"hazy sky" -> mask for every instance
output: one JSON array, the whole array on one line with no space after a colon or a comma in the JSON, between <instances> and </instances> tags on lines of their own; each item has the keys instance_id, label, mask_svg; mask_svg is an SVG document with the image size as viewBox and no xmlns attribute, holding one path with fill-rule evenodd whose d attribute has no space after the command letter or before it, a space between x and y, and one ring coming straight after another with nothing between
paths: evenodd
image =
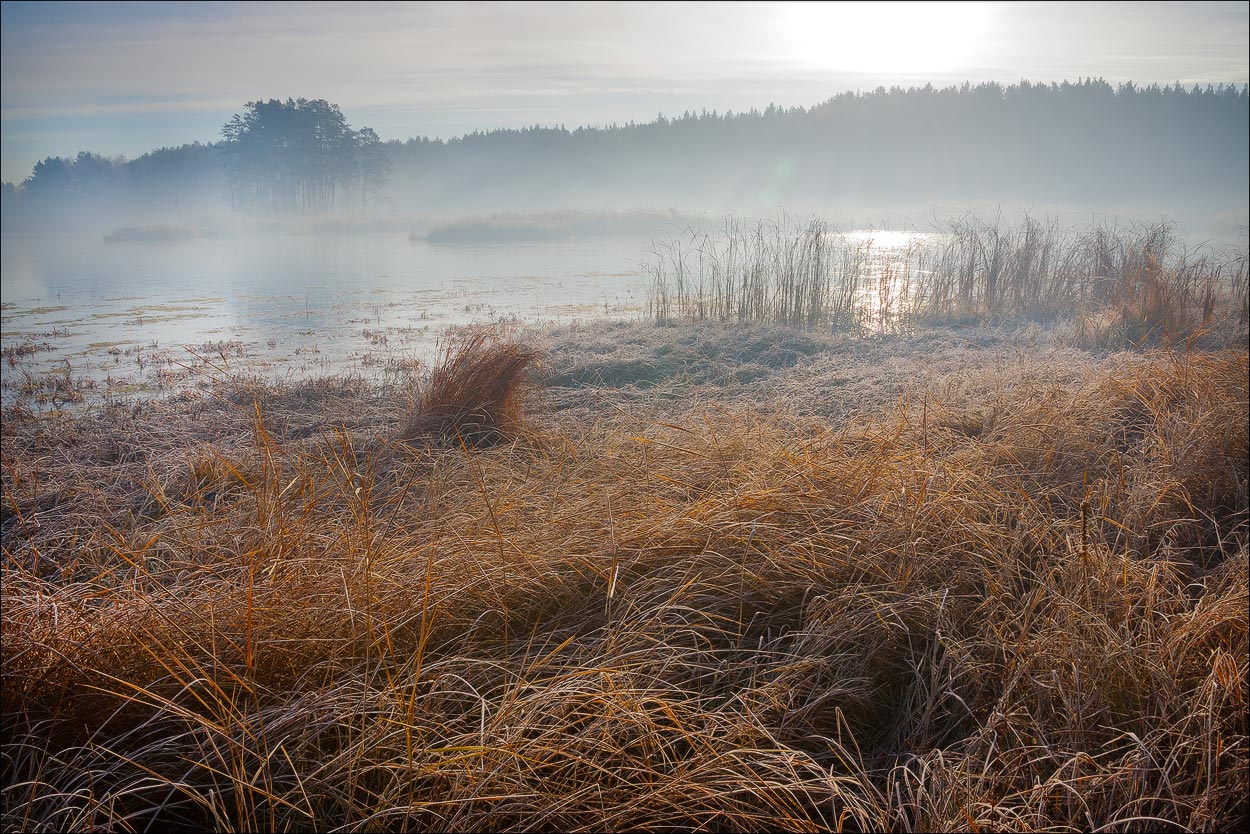
<instances>
[{"instance_id":1,"label":"hazy sky","mask_svg":"<svg viewBox=\"0 0 1250 834\"><path fill-rule=\"evenodd\" d=\"M1050 81L1098 75L1112 82L1246 83L1250 78L1250 5L1245 2L1185 3L1046 3L556 4L38 3L4 2L0 10L0 177L20 182L38 159L85 150L133 157L158 146L219 139L220 126L249 99L304 96L337 102L353 127L373 126L382 138L447 137L473 131L536 124L592 125L653 119L656 114L817 103L840 91L928 83Z\"/></svg>"}]
</instances>

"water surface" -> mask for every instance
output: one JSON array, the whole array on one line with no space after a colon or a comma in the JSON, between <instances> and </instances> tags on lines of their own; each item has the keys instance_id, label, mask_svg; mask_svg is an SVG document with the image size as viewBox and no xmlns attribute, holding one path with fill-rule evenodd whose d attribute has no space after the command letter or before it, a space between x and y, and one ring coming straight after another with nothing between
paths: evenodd
<instances>
[{"instance_id":1,"label":"water surface","mask_svg":"<svg viewBox=\"0 0 1250 834\"><path fill-rule=\"evenodd\" d=\"M285 381L333 373L358 373L373 379L435 358L440 336L452 325L480 322L631 318L644 313L655 251L651 237L495 244L432 244L390 231L352 234L260 233L164 242L104 243L100 238L4 235L2 261L2 392L5 403L23 395L38 404L58 407L75 402L165 393L239 372ZM848 233L844 243L881 255L868 270L875 275L926 235L874 231ZM869 281L858 291L866 306L885 310L880 286Z\"/></svg>"},{"instance_id":2,"label":"water surface","mask_svg":"<svg viewBox=\"0 0 1250 834\"><path fill-rule=\"evenodd\" d=\"M23 384L22 371L38 375L71 373L74 379L129 392L168 389L173 376L188 377L188 365L212 374L212 366L255 371L273 379L353 370L370 374L395 357L429 360L440 335L451 324L508 320L558 320L636 316L646 302L638 265L647 241L627 239L495 245L434 245L393 233L340 235L279 234L182 241L105 244L99 239L5 235L3 243L2 331L6 401Z\"/></svg>"}]
</instances>

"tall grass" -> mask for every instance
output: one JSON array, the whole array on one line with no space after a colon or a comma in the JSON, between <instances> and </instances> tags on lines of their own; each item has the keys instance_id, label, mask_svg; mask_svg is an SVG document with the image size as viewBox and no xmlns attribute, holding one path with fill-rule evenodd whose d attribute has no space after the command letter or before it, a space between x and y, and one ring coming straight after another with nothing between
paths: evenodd
<instances>
[{"instance_id":1,"label":"tall grass","mask_svg":"<svg viewBox=\"0 0 1250 834\"><path fill-rule=\"evenodd\" d=\"M796 229L789 218L754 225L729 217L718 233L690 230L683 236L652 240L653 263L643 265L651 277L650 312L658 321L667 322L675 318L722 321L760 321L806 327L825 325L848 326L856 322L859 287L868 279L870 244L851 243L822 221L814 220Z\"/></svg>"},{"instance_id":2,"label":"tall grass","mask_svg":"<svg viewBox=\"0 0 1250 834\"><path fill-rule=\"evenodd\" d=\"M1079 341L1106 346L1162 344L1206 337L1208 342L1244 345L1247 302L1246 241L1228 251L1186 248L1174 225L1165 222L1123 229L1102 225L1083 230L1060 229L1056 222L1025 217L1016 227L964 217L947 223L933 234L911 236L901 245L882 246L870 236L842 234L818 219L798 227L789 218L752 225L730 218L715 234L699 230L653 242L653 261L646 265L650 280L649 313L657 320L768 322L813 328L899 330L927 323L986 322L1066 319L1076 327Z\"/></svg>"},{"instance_id":3,"label":"tall grass","mask_svg":"<svg viewBox=\"0 0 1250 834\"><path fill-rule=\"evenodd\" d=\"M135 829L171 826L220 829L861 830L1229 830L1247 823L1248 725L1247 353L1117 355L1056 382L1031 369L1003 369L986 394L964 394L956 380L847 426L769 423L729 410L668 424L621 415L559 425L531 418L530 442L492 447L397 443L331 426L307 437L289 425L308 404L281 391L207 404L164 422L167 454L132 464L98 462L101 430L89 415L62 417L55 433L35 421L4 421L2 825L21 830ZM475 339L468 356L448 350L447 390L491 390L474 362L500 347ZM208 419L235 427L206 442ZM322 401L350 411L355 393Z\"/></svg>"}]
</instances>

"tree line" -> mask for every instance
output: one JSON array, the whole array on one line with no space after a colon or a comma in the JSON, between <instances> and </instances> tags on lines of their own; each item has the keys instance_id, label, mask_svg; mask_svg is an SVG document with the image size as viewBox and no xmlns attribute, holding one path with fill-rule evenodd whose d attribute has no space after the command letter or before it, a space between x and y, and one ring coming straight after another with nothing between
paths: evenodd
<instances>
[{"instance_id":1,"label":"tree line","mask_svg":"<svg viewBox=\"0 0 1250 834\"><path fill-rule=\"evenodd\" d=\"M228 210L241 215L305 215L368 211L370 199L386 185L392 163L373 128L351 129L339 107L323 99L251 100L222 127L220 142L158 149L131 160L81 151L74 157L49 157L37 163L29 176L21 184L4 183L6 222L20 208L39 215L105 212L121 215L147 211L169 221Z\"/></svg>"},{"instance_id":2,"label":"tree line","mask_svg":"<svg viewBox=\"0 0 1250 834\"><path fill-rule=\"evenodd\" d=\"M446 141L421 139L387 145L396 172L391 195L401 205L493 204L514 193L532 193L554 205L577 205L585 182L622 204L700 206L869 205L931 200L1112 201L1159 204L1178 198L1195 204L1209 198L1245 203L1250 102L1246 86L1218 85L1204 87L1113 85L1097 79L1058 84L970 84L941 88L931 86L842 93L812 107L780 107L724 113L703 112L596 128L539 127L474 133Z\"/></svg>"},{"instance_id":3,"label":"tree line","mask_svg":"<svg viewBox=\"0 0 1250 834\"><path fill-rule=\"evenodd\" d=\"M499 129L452 138L381 142L370 128L352 129L337 106L320 99L252 101L223 127L220 142L162 149L130 161L89 154L43 160L20 185L5 185L6 223L14 208L128 204L166 219L194 210L263 215L389 210L404 213L567 207L708 206L880 205L907 200L1094 201L1174 208L1177 202L1245 211L1250 96L1245 85L1115 87L1097 78L1068 83L896 88L838 95L811 107L697 113L599 127Z\"/></svg>"}]
</instances>

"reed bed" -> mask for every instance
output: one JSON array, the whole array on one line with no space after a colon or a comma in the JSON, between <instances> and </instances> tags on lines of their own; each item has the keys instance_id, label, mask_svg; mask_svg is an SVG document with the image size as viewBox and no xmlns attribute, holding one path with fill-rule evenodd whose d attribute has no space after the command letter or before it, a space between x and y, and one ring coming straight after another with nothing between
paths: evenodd
<instances>
[{"instance_id":1,"label":"reed bed","mask_svg":"<svg viewBox=\"0 0 1250 834\"><path fill-rule=\"evenodd\" d=\"M463 217L437 223L422 233L414 229L408 238L413 242L424 240L439 244L489 243L507 243L606 238L654 234L671 229L683 228L691 224L692 216L671 210L665 211L639 208L630 210L559 210L524 213L496 213L483 216Z\"/></svg>"},{"instance_id":2,"label":"reed bed","mask_svg":"<svg viewBox=\"0 0 1250 834\"><path fill-rule=\"evenodd\" d=\"M1247 319L1247 260L1244 233L1239 245L1220 250L1204 245L1189 250L1175 225L1165 221L1122 229L1102 224L1086 229L1061 229L1056 222L1025 217L1015 226L965 217L939 225L933 234L904 236L884 245L865 235L846 235L816 218L801 226L785 216L777 221L750 223L728 217L720 230L687 229L686 234L653 240L650 262L644 266L650 281L648 314L658 322L686 321L760 322L843 331L901 332L921 325L1065 320L1074 324L1074 341L1085 346L1114 347L1200 342L1205 346L1245 346Z\"/></svg>"},{"instance_id":3,"label":"reed bed","mask_svg":"<svg viewBox=\"0 0 1250 834\"><path fill-rule=\"evenodd\" d=\"M197 402L164 402L110 423L90 414L4 421L2 821L7 829L438 830L1227 830L1247 823L1248 544L1247 351L1117 354L1046 373L1035 363L997 368L986 385L956 376L847 422L761 418L755 409L692 402L686 416L657 422L611 408L589 417L538 413L488 449L411 431L364 387L329 382L292 392L244 384ZM442 370L472 366L450 348ZM476 357L504 343L477 340Z\"/></svg>"}]
</instances>

